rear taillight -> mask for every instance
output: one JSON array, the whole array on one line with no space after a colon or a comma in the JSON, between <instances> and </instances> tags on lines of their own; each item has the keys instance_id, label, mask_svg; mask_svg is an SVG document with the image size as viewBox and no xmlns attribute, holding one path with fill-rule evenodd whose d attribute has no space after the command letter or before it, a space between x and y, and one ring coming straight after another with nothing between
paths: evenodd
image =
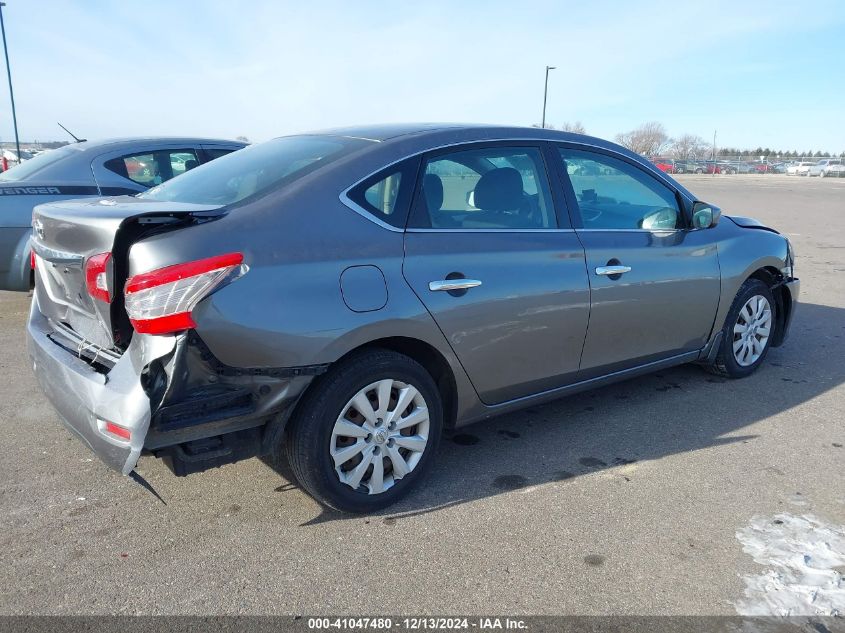
<instances>
[{"instance_id":1,"label":"rear taillight","mask_svg":"<svg viewBox=\"0 0 845 633\"><path fill-rule=\"evenodd\" d=\"M33 271L36 267L36 256L35 251L31 249L30 258L30 262L31 268Z\"/></svg>"},{"instance_id":2,"label":"rear taillight","mask_svg":"<svg viewBox=\"0 0 845 633\"><path fill-rule=\"evenodd\" d=\"M170 266L134 276L127 280L125 288L125 308L135 331L148 334L166 334L195 327L191 312L200 301L242 268L243 256L240 252Z\"/></svg>"},{"instance_id":3,"label":"rear taillight","mask_svg":"<svg viewBox=\"0 0 845 633\"><path fill-rule=\"evenodd\" d=\"M87 290L90 296L106 303L111 303L111 296L108 288L107 273L107 266L111 257L111 253L102 253L89 257L85 264L85 275Z\"/></svg>"}]
</instances>

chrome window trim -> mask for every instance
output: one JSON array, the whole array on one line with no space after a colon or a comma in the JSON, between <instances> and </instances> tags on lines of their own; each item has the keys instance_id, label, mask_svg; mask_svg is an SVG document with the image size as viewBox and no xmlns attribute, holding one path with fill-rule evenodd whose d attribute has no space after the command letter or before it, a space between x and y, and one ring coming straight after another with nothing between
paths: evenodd
<instances>
[{"instance_id":1,"label":"chrome window trim","mask_svg":"<svg viewBox=\"0 0 845 633\"><path fill-rule=\"evenodd\" d=\"M623 228L612 229L614 228L598 229L580 228L574 230L580 232L632 232L655 233L675 233L684 232L688 229L641 229Z\"/></svg>"},{"instance_id":2,"label":"chrome window trim","mask_svg":"<svg viewBox=\"0 0 845 633\"><path fill-rule=\"evenodd\" d=\"M630 158L612 149L591 143L568 140L554 140L538 137L522 137L502 138L496 138L467 140L433 146L417 152L405 155L398 159L386 164L364 176L342 191L339 195L339 201L345 206L366 219L381 227L393 232L442 232L446 231L487 232L530 231L542 232L555 231L571 231L576 229L518 229L514 230L502 229L419 229L399 228L381 220L370 212L353 201L349 196L349 192L370 178L389 168L412 158L419 157L427 153L458 146L492 143L528 142L533 143L564 143L581 147L592 148L618 156L620 160L630 162ZM655 175L651 173L671 189L683 197L683 193L677 189L665 176L659 169ZM642 229L629 229L637 231Z\"/></svg>"},{"instance_id":3,"label":"chrome window trim","mask_svg":"<svg viewBox=\"0 0 845 633\"><path fill-rule=\"evenodd\" d=\"M353 211L371 222L389 231L403 233L405 229L393 226L377 217L370 212L353 201L348 197L348 192L360 184L364 180L378 173L383 170L378 170L345 190L340 195L340 202Z\"/></svg>"},{"instance_id":4,"label":"chrome window trim","mask_svg":"<svg viewBox=\"0 0 845 633\"><path fill-rule=\"evenodd\" d=\"M487 228L483 229L461 228L408 228L403 232L410 233L574 233L575 229L566 229L554 228L544 229L540 228L522 229L515 229L509 228L495 229Z\"/></svg>"}]
</instances>

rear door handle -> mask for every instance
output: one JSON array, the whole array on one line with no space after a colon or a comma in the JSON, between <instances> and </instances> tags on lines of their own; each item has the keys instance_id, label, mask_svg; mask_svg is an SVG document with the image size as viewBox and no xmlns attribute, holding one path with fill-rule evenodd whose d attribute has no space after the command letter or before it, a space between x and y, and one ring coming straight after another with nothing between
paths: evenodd
<instances>
[{"instance_id":1,"label":"rear door handle","mask_svg":"<svg viewBox=\"0 0 845 633\"><path fill-rule=\"evenodd\" d=\"M443 280L433 281L429 283L429 287L430 291L446 291L463 290L476 287L482 285L482 281L478 280L461 278L459 279Z\"/></svg>"},{"instance_id":2,"label":"rear door handle","mask_svg":"<svg viewBox=\"0 0 845 633\"><path fill-rule=\"evenodd\" d=\"M596 267L595 271L595 275L604 276L621 275L629 272L633 269L629 266L619 265L611 265L609 266L604 266Z\"/></svg>"}]
</instances>

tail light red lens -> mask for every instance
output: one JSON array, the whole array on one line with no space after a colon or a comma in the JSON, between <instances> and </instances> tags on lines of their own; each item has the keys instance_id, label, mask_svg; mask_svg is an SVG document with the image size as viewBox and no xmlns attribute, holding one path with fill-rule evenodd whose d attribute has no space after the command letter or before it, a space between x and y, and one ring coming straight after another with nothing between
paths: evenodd
<instances>
[{"instance_id":1,"label":"tail light red lens","mask_svg":"<svg viewBox=\"0 0 845 633\"><path fill-rule=\"evenodd\" d=\"M31 249L30 258L30 262L31 268L33 271L36 267L36 258L35 251Z\"/></svg>"},{"instance_id":2,"label":"tail light red lens","mask_svg":"<svg viewBox=\"0 0 845 633\"><path fill-rule=\"evenodd\" d=\"M85 275L87 290L90 296L106 303L111 303L111 296L108 288L107 269L108 263L111 257L111 253L102 253L89 257L85 264Z\"/></svg>"},{"instance_id":3,"label":"tail light red lens","mask_svg":"<svg viewBox=\"0 0 845 633\"><path fill-rule=\"evenodd\" d=\"M125 307L135 332L151 334L167 334L196 327L191 313L197 304L243 267L243 256L240 252L223 255L166 267L134 276L127 280L125 288Z\"/></svg>"}]
</instances>

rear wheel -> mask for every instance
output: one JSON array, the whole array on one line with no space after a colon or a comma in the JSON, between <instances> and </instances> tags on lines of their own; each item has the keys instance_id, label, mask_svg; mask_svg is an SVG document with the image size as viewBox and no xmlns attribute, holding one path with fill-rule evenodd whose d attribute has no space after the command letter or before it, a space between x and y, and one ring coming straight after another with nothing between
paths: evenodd
<instances>
[{"instance_id":1,"label":"rear wheel","mask_svg":"<svg viewBox=\"0 0 845 633\"><path fill-rule=\"evenodd\" d=\"M442 405L435 383L426 370L411 358L388 350L371 350L352 356L331 369L306 396L289 426L284 447L292 471L303 488L323 505L345 512L373 512L396 502L421 480L431 466L442 431Z\"/></svg>"},{"instance_id":2,"label":"rear wheel","mask_svg":"<svg viewBox=\"0 0 845 633\"><path fill-rule=\"evenodd\" d=\"M707 367L714 373L733 378L740 378L750 375L761 365L768 352L775 325L774 300L771 291L767 285L758 279L749 279L741 287L729 311L722 331L723 335L719 351L713 365Z\"/></svg>"}]
</instances>

